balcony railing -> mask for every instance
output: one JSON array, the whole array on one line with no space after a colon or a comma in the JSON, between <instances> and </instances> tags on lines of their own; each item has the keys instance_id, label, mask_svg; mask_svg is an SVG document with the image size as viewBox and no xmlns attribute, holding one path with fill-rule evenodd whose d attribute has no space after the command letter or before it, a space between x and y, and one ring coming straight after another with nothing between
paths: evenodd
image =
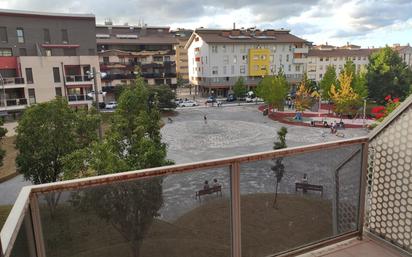
<instances>
[{"instance_id":1,"label":"balcony railing","mask_svg":"<svg viewBox=\"0 0 412 257\"><path fill-rule=\"evenodd\" d=\"M84 101L89 101L93 100L93 98L88 96L89 95L68 95L67 97L69 102Z\"/></svg>"},{"instance_id":2,"label":"balcony railing","mask_svg":"<svg viewBox=\"0 0 412 257\"><path fill-rule=\"evenodd\" d=\"M67 83L80 82L91 82L92 80L89 76L75 75L67 75L66 74L65 79Z\"/></svg>"},{"instance_id":3,"label":"balcony railing","mask_svg":"<svg viewBox=\"0 0 412 257\"><path fill-rule=\"evenodd\" d=\"M135 79L136 77L136 75L134 74L108 74L103 78L101 79L104 80L112 80L129 79Z\"/></svg>"},{"instance_id":4,"label":"balcony railing","mask_svg":"<svg viewBox=\"0 0 412 257\"><path fill-rule=\"evenodd\" d=\"M314 248L348 238L362 235L364 203L364 191L366 187L367 137L348 140L298 147L188 164L176 165L27 187L23 188L0 234L2 251L5 256L103 256L196 256L199 251L205 256L260 256L265 256L282 253L295 254L306 252ZM308 181L301 181L306 173ZM205 180L209 181L209 187L205 187ZM278 193L275 197L275 187Z\"/></svg>"},{"instance_id":5,"label":"balcony railing","mask_svg":"<svg viewBox=\"0 0 412 257\"><path fill-rule=\"evenodd\" d=\"M3 107L8 106L6 107L17 106L23 106L27 105L27 99L25 98L21 98L7 99L5 100L0 98L0 106Z\"/></svg>"},{"instance_id":6,"label":"balcony railing","mask_svg":"<svg viewBox=\"0 0 412 257\"><path fill-rule=\"evenodd\" d=\"M3 77L3 81L4 85L14 85L12 84L16 85L25 84L24 78L20 77Z\"/></svg>"}]
</instances>

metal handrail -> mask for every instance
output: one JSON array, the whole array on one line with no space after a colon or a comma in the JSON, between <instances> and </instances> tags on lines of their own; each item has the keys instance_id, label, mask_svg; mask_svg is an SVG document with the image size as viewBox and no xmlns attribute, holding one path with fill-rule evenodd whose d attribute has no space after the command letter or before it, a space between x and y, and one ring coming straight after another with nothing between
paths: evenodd
<instances>
[{"instance_id":1,"label":"metal handrail","mask_svg":"<svg viewBox=\"0 0 412 257\"><path fill-rule=\"evenodd\" d=\"M365 144L369 141L367 137L354 138L354 139L309 145L251 154L199 162L167 166L112 174L85 178L24 187L20 193L0 233L0 238L3 249L4 256L9 257L24 217L25 212L28 210L30 199L35 198L39 194L50 192L67 191L65 190L86 188L108 184L146 178L191 172L195 170L201 170L222 167L237 167L239 172L240 164L245 163L271 159L275 158L291 156L319 151L339 148L340 147L361 144Z\"/></svg>"}]
</instances>

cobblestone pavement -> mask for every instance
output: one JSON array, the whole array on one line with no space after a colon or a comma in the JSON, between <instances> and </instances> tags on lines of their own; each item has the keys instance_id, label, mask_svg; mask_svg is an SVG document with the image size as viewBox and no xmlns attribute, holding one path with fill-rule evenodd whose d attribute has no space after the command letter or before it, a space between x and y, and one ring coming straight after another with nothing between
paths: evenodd
<instances>
[{"instance_id":1,"label":"cobblestone pavement","mask_svg":"<svg viewBox=\"0 0 412 257\"><path fill-rule=\"evenodd\" d=\"M173 118L174 122L166 124L162 129L163 140L168 143L168 157L178 163L186 163L252 153L271 150L277 130L282 126L288 127L287 142L288 146L295 146L343 139L331 134L328 129L292 126L283 124L270 120L257 111L256 105L244 106L184 109L179 111L179 115ZM230 196L229 168L223 168L176 175L166 177L163 184L164 188L164 205L161 211L162 217L166 220L172 220L201 204L216 199L214 195L202 197L202 202L194 199L195 192L201 189L205 180L211 181L216 177L222 186L224 198ZM301 180L304 173L308 173L309 183L324 185L324 198L331 199L334 180L333 172L340 162L356 151L358 147L349 147L327 151L307 154L285 158L283 162L285 166L285 175L279 187L279 193L294 193L294 183ZM270 169L274 161L262 161L241 165L241 194L261 192L273 192L275 183L273 171ZM350 201L356 201L357 189L359 182L359 174L360 154L341 171L341 198ZM366 131L359 129L348 129L343 131L345 138L351 138L366 135ZM319 198L317 192L308 194ZM203 119L205 114L208 118L206 123Z\"/></svg>"},{"instance_id":2,"label":"cobblestone pavement","mask_svg":"<svg viewBox=\"0 0 412 257\"><path fill-rule=\"evenodd\" d=\"M287 142L288 146L296 146L343 139L330 134L329 129L292 126L283 124L270 120L259 112L256 105L239 106L179 109L177 116L173 117L173 123L167 123L162 129L163 140L168 144L168 158L174 160L177 164L207 160L271 150L278 129L283 126L288 128ZM168 176L164 178L163 191L164 205L160 211L161 217L165 220L173 220L201 204L217 199L215 195L203 196L201 202L195 199L195 192L201 189L205 180L211 181L216 177L223 188L223 197L229 201L230 192L229 167ZM333 181L332 171L340 162L354 151L353 147L318 153L314 153L284 158L285 175L279 188L280 192L287 193L294 193L294 182L300 180L304 173L308 174L310 183L325 185L325 198L331 198L331 188ZM241 194L260 192L273 192L274 186L274 175L270 168L273 164L272 160L252 163L241 165ZM13 203L21 187L21 175L12 180L0 185L0 204L8 204ZM354 191L350 192L350 186L357 185L358 178L357 169L350 169L358 165L357 157L348 165L343 184L348 185L342 195L348 195L349 199L355 195ZM348 129L344 131L345 138L349 138L366 135L366 131L359 129ZM207 122L204 121L204 114L207 118ZM315 192L313 197L318 197ZM6 195L4 190L8 191Z\"/></svg>"}]
</instances>

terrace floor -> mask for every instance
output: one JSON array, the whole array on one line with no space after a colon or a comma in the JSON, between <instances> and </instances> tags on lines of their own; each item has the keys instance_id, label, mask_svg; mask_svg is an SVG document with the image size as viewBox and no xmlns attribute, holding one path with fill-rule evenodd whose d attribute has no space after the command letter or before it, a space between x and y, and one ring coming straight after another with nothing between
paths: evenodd
<instances>
[{"instance_id":1,"label":"terrace floor","mask_svg":"<svg viewBox=\"0 0 412 257\"><path fill-rule=\"evenodd\" d=\"M367 236L364 236L364 239L361 241L357 239L351 239L317 250L301 255L297 257L399 257L408 256L401 253L395 249L389 247L378 241Z\"/></svg>"}]
</instances>

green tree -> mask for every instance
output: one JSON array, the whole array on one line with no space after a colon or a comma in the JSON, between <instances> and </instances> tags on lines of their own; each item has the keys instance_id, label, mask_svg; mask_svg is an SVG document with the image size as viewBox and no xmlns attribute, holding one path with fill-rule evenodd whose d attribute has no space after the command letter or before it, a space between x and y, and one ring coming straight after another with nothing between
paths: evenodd
<instances>
[{"instance_id":1,"label":"green tree","mask_svg":"<svg viewBox=\"0 0 412 257\"><path fill-rule=\"evenodd\" d=\"M361 69L360 71L355 74L351 84L354 91L356 93L362 98L367 98L368 96L368 92L367 77L367 73L365 69Z\"/></svg>"},{"instance_id":2,"label":"green tree","mask_svg":"<svg viewBox=\"0 0 412 257\"><path fill-rule=\"evenodd\" d=\"M247 89L245 85L243 77L239 77L235 84L234 83L233 90L234 94L236 97L237 98L244 97L247 92Z\"/></svg>"},{"instance_id":3,"label":"green tree","mask_svg":"<svg viewBox=\"0 0 412 257\"><path fill-rule=\"evenodd\" d=\"M61 180L63 171L63 157L77 150L87 146L97 139L97 130L99 122L99 118L95 113L82 111L76 113L68 104L66 100L59 98L49 102L37 104L27 109L20 120L17 127L16 147L19 151L16 158L17 170L24 175L25 179L30 181L34 184L39 184L53 182ZM59 198L59 195L51 193L46 198L52 217Z\"/></svg>"},{"instance_id":4,"label":"green tree","mask_svg":"<svg viewBox=\"0 0 412 257\"><path fill-rule=\"evenodd\" d=\"M150 97L153 98L155 94L157 96L158 104L158 108L162 110L167 109L172 109L176 108L176 104L174 100L176 97L176 93L167 85L158 85L154 86L148 87Z\"/></svg>"},{"instance_id":5,"label":"green tree","mask_svg":"<svg viewBox=\"0 0 412 257\"><path fill-rule=\"evenodd\" d=\"M329 100L330 100L329 92L332 85L336 85L336 73L335 69L332 65L328 65L325 73L321 81L320 82L320 87L322 94L322 99Z\"/></svg>"},{"instance_id":6,"label":"green tree","mask_svg":"<svg viewBox=\"0 0 412 257\"><path fill-rule=\"evenodd\" d=\"M370 98L383 104L385 96L390 95L395 98L398 97L403 99L408 95L412 82L412 72L395 51L388 46L372 54L369 61L366 78L368 86L369 96Z\"/></svg>"},{"instance_id":7,"label":"green tree","mask_svg":"<svg viewBox=\"0 0 412 257\"><path fill-rule=\"evenodd\" d=\"M151 94L146 84L141 79L136 81L136 85L125 89L119 99L118 107L115 111L110 130L105 140L101 143L97 143L87 148L75 152L65 158L65 172L66 178L71 178L114 173L130 170L136 170L173 164L173 162L166 159L166 144L162 143L160 131L160 115L158 107L158 99L156 94ZM140 256L140 247L143 239L158 213L163 203L162 192L162 178L147 179L115 184L103 187L94 188L83 194L74 196L73 204L83 211L92 211L99 217L115 228L129 243L132 255L136 257Z\"/></svg>"},{"instance_id":8,"label":"green tree","mask_svg":"<svg viewBox=\"0 0 412 257\"><path fill-rule=\"evenodd\" d=\"M278 185L281 181L284 175L285 169L285 168L282 162L284 158L276 158L274 159L275 163L271 168L275 175L276 181L275 190L275 194L273 203L273 207L276 207L278 191ZM286 127L281 127L279 131L277 133L277 139L274 143L273 149L276 150L280 149L287 148L286 140L286 136L288 132Z\"/></svg>"},{"instance_id":9,"label":"green tree","mask_svg":"<svg viewBox=\"0 0 412 257\"><path fill-rule=\"evenodd\" d=\"M256 89L257 96L263 99L265 103L269 105L269 107L274 106L279 110L283 110L284 106L284 102L290 88L285 77L282 75L278 75L276 76L266 76L261 80ZM273 108L268 108L271 109Z\"/></svg>"},{"instance_id":10,"label":"green tree","mask_svg":"<svg viewBox=\"0 0 412 257\"><path fill-rule=\"evenodd\" d=\"M0 119L0 141L4 138L7 132L7 129L3 127L4 123L3 119ZM5 156L6 152L5 150L0 148L0 166L4 165L3 164L3 160Z\"/></svg>"}]
</instances>

